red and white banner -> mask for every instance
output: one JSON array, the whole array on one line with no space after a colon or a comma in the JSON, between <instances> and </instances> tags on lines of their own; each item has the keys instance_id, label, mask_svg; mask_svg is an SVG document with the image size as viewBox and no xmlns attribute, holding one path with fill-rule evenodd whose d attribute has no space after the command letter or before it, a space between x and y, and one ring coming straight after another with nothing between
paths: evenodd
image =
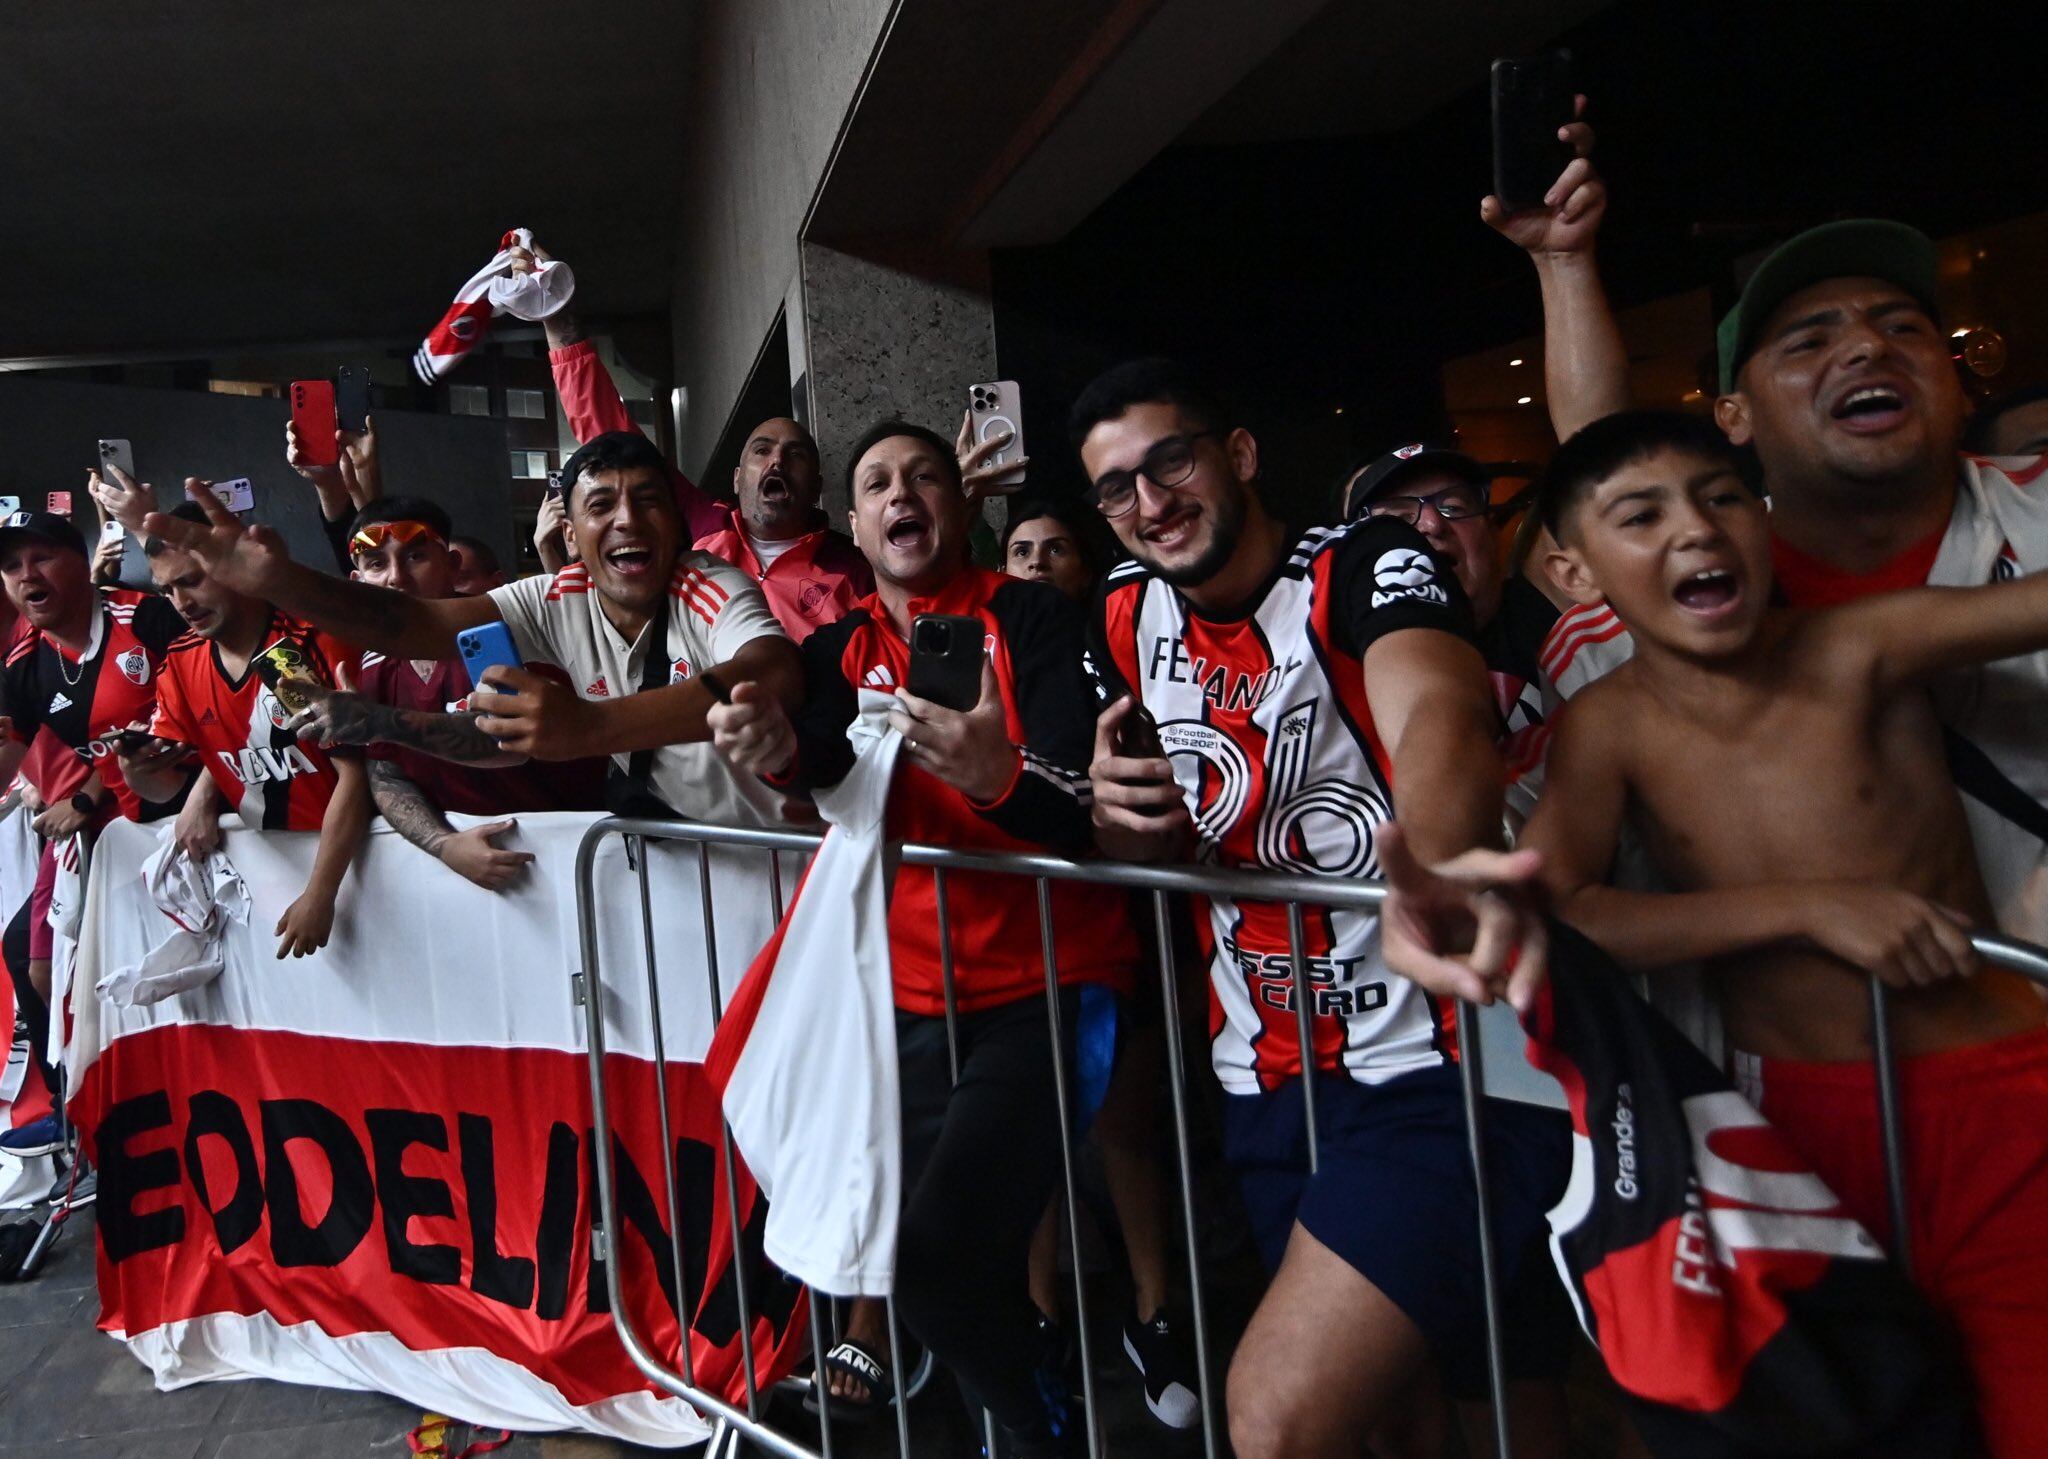
<instances>
[{"instance_id":1,"label":"red and white banner","mask_svg":"<svg viewBox=\"0 0 2048 1459\"><path fill-rule=\"evenodd\" d=\"M588 1061L570 974L580 965L573 867L586 815L527 815L504 843L537 854L523 886L501 895L480 890L379 826L345 884L330 945L312 959L278 962L271 928L305 883L316 837L229 831L224 847L252 896L248 926L231 925L220 978L145 1008L118 1008L91 993L105 972L136 960L170 929L140 880L157 832L120 821L108 828L95 853L66 1051L76 1119L98 1164L100 1326L125 1340L164 1388L237 1375L379 1390L466 1420L526 1430L576 1428L650 1445L689 1445L709 1432L697 1413L648 1384L620 1347L590 1237L597 1210ZM678 844L647 846L677 1180L674 1201L665 1198L638 875L613 837L595 863L620 1228L607 1234L635 1327L652 1352L677 1363L679 1287L697 1385L742 1401L739 1304L723 1178L718 1101L700 1066L713 1026L697 848ZM808 1348L803 1291L761 1256L766 1204L738 1171L746 1288L759 1381L773 1382ZM723 1000L772 930L766 853L713 850L711 866Z\"/></svg>"}]
</instances>

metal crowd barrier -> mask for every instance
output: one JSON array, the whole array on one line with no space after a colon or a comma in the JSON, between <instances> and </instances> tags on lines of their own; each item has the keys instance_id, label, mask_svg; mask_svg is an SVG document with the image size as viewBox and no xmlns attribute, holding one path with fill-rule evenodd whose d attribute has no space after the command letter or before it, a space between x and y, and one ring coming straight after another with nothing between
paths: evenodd
<instances>
[{"instance_id":1,"label":"metal crowd barrier","mask_svg":"<svg viewBox=\"0 0 2048 1459\"><path fill-rule=\"evenodd\" d=\"M1385 899L1383 885L1276 873L1094 861L1078 863L1047 855L995 855L906 843L897 849L901 863L935 870L949 1052L958 1079L955 996L946 886L949 871L1032 877L1037 894L1061 1135L1062 1199L1074 1259L1075 1323L1082 1379L1081 1412L1091 1459L1104 1453L1096 1396L1076 1190L1070 1090L1057 995L1059 972L1053 941L1051 882L1078 881L1150 894L1153 902L1173 1129L1205 1457L1216 1459L1224 1442L1197 1227L1192 1150L1170 895L1215 895L1287 905L1299 1046L1311 1048L1303 905L1369 909ZM684 1301L676 1182L647 861L636 842L691 842L697 853L714 1018L722 1014L709 857L712 846L750 848L766 854L775 917L784 912L780 852L808 856L822 839L814 834L611 817L594 824L581 840L576 870L582 966L573 983L585 1016L597 1138L594 1142L600 1223L605 1233L620 1229L607 1095L595 861L605 837L623 837L637 873L663 1147L663 1199L676 1251L679 1362L666 1364L636 1327L622 1291L618 1262L603 1262L612 1315L626 1352L649 1380L715 1420L707 1456L736 1455L742 1440L787 1459L832 1459L833 1424L825 1387L826 1313L817 1293L810 1293L810 1318L819 1412L817 1448L808 1448L765 1423L755 1362L736 1185L726 1180L746 1395L743 1408L695 1385L690 1369L688 1304ZM1496 1455L1511 1459L1497 1254L1490 1225L1484 1138L1484 1087L1474 1009L1461 1002L1456 1009L1463 1103L1480 1219L1478 1229ZM1871 978L1874 1047L1895 1259L1910 1273L1910 1244L1896 1063L1889 1033L1885 986ZM2048 988L2048 950L2000 936L1976 933L1972 939L1981 957ZM913 1454L894 1300L885 1305L898 1454ZM1314 1079L1303 1079L1309 1169L1319 1165ZM995 1452L995 1422L983 1415L990 1452ZM728 1171L734 1154L729 1128L723 1142Z\"/></svg>"}]
</instances>

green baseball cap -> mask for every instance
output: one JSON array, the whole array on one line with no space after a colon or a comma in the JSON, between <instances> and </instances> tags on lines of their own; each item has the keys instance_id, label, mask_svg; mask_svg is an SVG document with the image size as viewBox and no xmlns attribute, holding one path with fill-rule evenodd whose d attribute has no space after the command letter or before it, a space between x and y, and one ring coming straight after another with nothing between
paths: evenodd
<instances>
[{"instance_id":1,"label":"green baseball cap","mask_svg":"<svg viewBox=\"0 0 2048 1459\"><path fill-rule=\"evenodd\" d=\"M1850 219L1824 224L1798 234L1771 252L1749 277L1736 304L1722 320L1717 331L1720 391L1732 393L1739 368L1756 346L1758 334L1774 310L1788 297L1820 281L1836 278L1873 277L1898 285L1937 318L1936 247L1924 233L1903 223L1877 219Z\"/></svg>"}]
</instances>

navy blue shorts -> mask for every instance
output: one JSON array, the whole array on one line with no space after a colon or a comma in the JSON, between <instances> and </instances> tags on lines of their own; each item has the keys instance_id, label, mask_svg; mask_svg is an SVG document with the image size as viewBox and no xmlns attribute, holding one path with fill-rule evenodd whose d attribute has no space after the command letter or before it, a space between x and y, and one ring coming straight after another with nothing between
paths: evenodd
<instances>
[{"instance_id":1,"label":"navy blue shorts","mask_svg":"<svg viewBox=\"0 0 2048 1459\"><path fill-rule=\"evenodd\" d=\"M1484 1301L1477 1242L1477 1218L1458 1070L1426 1069L1372 1087L1326 1071L1316 1077L1319 1171L1310 1177L1300 1081L1266 1093L1224 1098L1224 1148L1239 1180L1256 1239L1269 1269L1276 1270L1297 1222L1395 1302L1429 1339L1451 1391L1461 1399L1487 1396ZM1573 1349L1574 1316L1545 1246L1546 1214L1562 1196L1570 1161L1570 1121L1562 1111L1489 1098L1484 1115L1492 1220L1506 1302L1505 1353L1511 1378L1562 1378Z\"/></svg>"}]
</instances>

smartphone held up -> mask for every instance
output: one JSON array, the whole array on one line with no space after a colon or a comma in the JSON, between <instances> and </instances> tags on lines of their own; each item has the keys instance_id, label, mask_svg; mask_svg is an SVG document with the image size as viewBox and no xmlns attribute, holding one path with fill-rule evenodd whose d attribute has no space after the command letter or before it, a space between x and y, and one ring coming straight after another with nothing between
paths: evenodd
<instances>
[{"instance_id":1,"label":"smartphone held up","mask_svg":"<svg viewBox=\"0 0 2048 1459\"><path fill-rule=\"evenodd\" d=\"M1491 81L1494 193L1509 213L1540 207L1548 190L1574 154L1558 133L1575 119L1575 85L1571 53L1561 47L1527 59L1498 59L1492 64Z\"/></svg>"}]
</instances>

